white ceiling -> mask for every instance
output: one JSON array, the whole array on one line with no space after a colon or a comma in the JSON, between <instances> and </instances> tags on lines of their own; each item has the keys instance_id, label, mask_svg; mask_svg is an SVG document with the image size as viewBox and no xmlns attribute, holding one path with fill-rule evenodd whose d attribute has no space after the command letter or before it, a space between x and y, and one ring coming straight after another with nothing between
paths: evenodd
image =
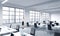
<instances>
[{"instance_id":1,"label":"white ceiling","mask_svg":"<svg viewBox=\"0 0 60 36\"><path fill-rule=\"evenodd\" d=\"M32 8L36 10L40 10L48 12L59 12L60 10L59 6L60 8L60 0L8 0L7 4L8 3L11 4L9 3L22 6L26 8L32 9Z\"/></svg>"},{"instance_id":2,"label":"white ceiling","mask_svg":"<svg viewBox=\"0 0 60 36\"><path fill-rule=\"evenodd\" d=\"M5 0L0 0L0 3L3 1Z\"/></svg>"},{"instance_id":3,"label":"white ceiling","mask_svg":"<svg viewBox=\"0 0 60 36\"><path fill-rule=\"evenodd\" d=\"M11 3L20 5L25 6L30 6L36 4L46 2L51 0L10 0L7 2Z\"/></svg>"}]
</instances>

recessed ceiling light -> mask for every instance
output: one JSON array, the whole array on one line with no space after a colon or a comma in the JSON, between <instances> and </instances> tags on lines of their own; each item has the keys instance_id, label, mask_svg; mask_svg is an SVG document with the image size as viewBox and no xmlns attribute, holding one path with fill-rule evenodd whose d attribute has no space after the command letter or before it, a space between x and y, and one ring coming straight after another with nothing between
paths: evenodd
<instances>
[{"instance_id":1,"label":"recessed ceiling light","mask_svg":"<svg viewBox=\"0 0 60 36\"><path fill-rule=\"evenodd\" d=\"M9 0L5 0L0 4L3 4L7 2Z\"/></svg>"}]
</instances>

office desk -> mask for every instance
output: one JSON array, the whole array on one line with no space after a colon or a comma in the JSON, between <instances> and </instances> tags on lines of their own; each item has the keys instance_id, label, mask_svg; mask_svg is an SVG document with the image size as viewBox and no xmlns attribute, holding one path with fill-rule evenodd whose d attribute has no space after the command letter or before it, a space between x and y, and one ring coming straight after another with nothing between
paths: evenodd
<instances>
[{"instance_id":1,"label":"office desk","mask_svg":"<svg viewBox=\"0 0 60 36\"><path fill-rule=\"evenodd\" d=\"M60 26L55 26L51 28L54 30L54 36L60 36Z\"/></svg>"},{"instance_id":2,"label":"office desk","mask_svg":"<svg viewBox=\"0 0 60 36\"><path fill-rule=\"evenodd\" d=\"M0 36L10 36L11 34L9 33L13 33L14 35L15 36L23 36L21 35L29 36L33 36L29 34L24 32L21 32L22 30L19 32L17 32L17 30L4 26L0 26L0 28L2 28L0 32Z\"/></svg>"},{"instance_id":3,"label":"office desk","mask_svg":"<svg viewBox=\"0 0 60 36\"><path fill-rule=\"evenodd\" d=\"M1 27L0 34L1 35L5 35L13 32L17 32L17 30L10 28L6 26L2 26L1 24L0 29Z\"/></svg>"}]
</instances>

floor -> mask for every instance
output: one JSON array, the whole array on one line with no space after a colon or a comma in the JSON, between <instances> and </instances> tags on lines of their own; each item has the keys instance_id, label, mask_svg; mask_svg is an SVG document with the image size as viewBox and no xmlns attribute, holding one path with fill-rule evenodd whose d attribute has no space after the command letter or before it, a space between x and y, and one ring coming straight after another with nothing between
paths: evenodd
<instances>
[{"instance_id":1,"label":"floor","mask_svg":"<svg viewBox=\"0 0 60 36\"><path fill-rule=\"evenodd\" d=\"M54 32L51 30L52 31L45 29L47 28L41 28L37 27L39 28L34 28L36 29L35 34L35 36L54 36ZM30 33L30 31L31 27L27 27L23 30L25 31L23 32Z\"/></svg>"},{"instance_id":2,"label":"floor","mask_svg":"<svg viewBox=\"0 0 60 36\"><path fill-rule=\"evenodd\" d=\"M45 27L41 28L39 27L34 29L36 29L35 34L35 36L54 36L54 32L46 29ZM23 32L21 29L20 27L20 32L22 32L30 33L31 29L31 27L34 27L32 26L28 27L25 27L23 30Z\"/></svg>"}]
</instances>

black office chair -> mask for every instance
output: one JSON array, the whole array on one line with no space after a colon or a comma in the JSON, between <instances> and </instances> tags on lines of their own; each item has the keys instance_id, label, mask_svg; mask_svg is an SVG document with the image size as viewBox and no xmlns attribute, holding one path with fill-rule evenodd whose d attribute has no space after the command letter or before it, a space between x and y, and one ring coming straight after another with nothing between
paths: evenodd
<instances>
[{"instance_id":1,"label":"black office chair","mask_svg":"<svg viewBox=\"0 0 60 36\"><path fill-rule=\"evenodd\" d=\"M24 26L24 21L22 21L22 25Z\"/></svg>"},{"instance_id":2,"label":"black office chair","mask_svg":"<svg viewBox=\"0 0 60 36\"><path fill-rule=\"evenodd\" d=\"M31 30L30 34L34 36L35 36L35 28L31 28Z\"/></svg>"},{"instance_id":3,"label":"black office chair","mask_svg":"<svg viewBox=\"0 0 60 36\"><path fill-rule=\"evenodd\" d=\"M40 23L37 24L40 25Z\"/></svg>"},{"instance_id":4,"label":"black office chair","mask_svg":"<svg viewBox=\"0 0 60 36\"><path fill-rule=\"evenodd\" d=\"M58 26L60 24L58 23L54 23Z\"/></svg>"},{"instance_id":5,"label":"black office chair","mask_svg":"<svg viewBox=\"0 0 60 36\"><path fill-rule=\"evenodd\" d=\"M17 32L19 32L20 26L21 25L17 25L16 28Z\"/></svg>"},{"instance_id":6,"label":"black office chair","mask_svg":"<svg viewBox=\"0 0 60 36\"><path fill-rule=\"evenodd\" d=\"M29 23L27 21L27 25L29 28Z\"/></svg>"},{"instance_id":7,"label":"black office chair","mask_svg":"<svg viewBox=\"0 0 60 36\"><path fill-rule=\"evenodd\" d=\"M10 36L14 36L14 34L12 32Z\"/></svg>"},{"instance_id":8,"label":"black office chair","mask_svg":"<svg viewBox=\"0 0 60 36\"><path fill-rule=\"evenodd\" d=\"M52 30L52 28L50 24L48 26L48 30Z\"/></svg>"},{"instance_id":9,"label":"black office chair","mask_svg":"<svg viewBox=\"0 0 60 36\"><path fill-rule=\"evenodd\" d=\"M56 25L52 24L52 28L53 27Z\"/></svg>"},{"instance_id":10,"label":"black office chair","mask_svg":"<svg viewBox=\"0 0 60 36\"><path fill-rule=\"evenodd\" d=\"M34 22L34 27L37 28L37 24L35 23Z\"/></svg>"},{"instance_id":11,"label":"black office chair","mask_svg":"<svg viewBox=\"0 0 60 36\"><path fill-rule=\"evenodd\" d=\"M10 28L12 28L12 24L10 24Z\"/></svg>"}]
</instances>

